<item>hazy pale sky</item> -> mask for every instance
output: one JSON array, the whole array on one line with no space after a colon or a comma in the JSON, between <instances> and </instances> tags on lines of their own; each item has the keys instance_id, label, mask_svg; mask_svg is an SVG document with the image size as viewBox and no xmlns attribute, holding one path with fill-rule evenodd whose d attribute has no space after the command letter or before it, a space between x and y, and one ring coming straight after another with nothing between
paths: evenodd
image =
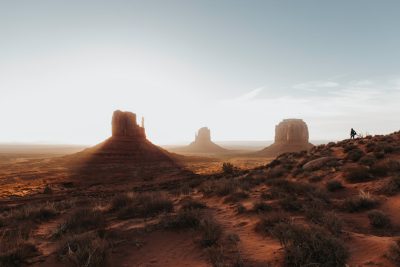
<instances>
[{"instance_id":1,"label":"hazy pale sky","mask_svg":"<svg viewBox=\"0 0 400 267\"><path fill-rule=\"evenodd\" d=\"M112 111L116 109L128 110L145 117L147 135L155 144L172 144L193 139L195 130L203 126L211 128L213 140L271 140L274 136L274 126L285 118L302 118L308 123L311 139L339 139L348 137L350 127L373 134L388 133L400 129L400 1L350 0L332 1L310 0L239 1L229 0L174 1L72 0L65 1L57 0L0 0L0 142L37 142L94 144L109 136Z\"/></svg>"}]
</instances>

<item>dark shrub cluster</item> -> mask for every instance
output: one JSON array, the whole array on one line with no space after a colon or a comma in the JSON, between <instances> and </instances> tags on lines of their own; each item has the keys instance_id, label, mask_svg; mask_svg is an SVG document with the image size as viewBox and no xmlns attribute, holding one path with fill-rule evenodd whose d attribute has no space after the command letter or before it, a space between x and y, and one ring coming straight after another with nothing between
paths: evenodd
<instances>
[{"instance_id":1,"label":"dark shrub cluster","mask_svg":"<svg viewBox=\"0 0 400 267\"><path fill-rule=\"evenodd\" d=\"M105 266L106 262L108 243L105 239L101 238L98 234L94 233L86 233L78 235L73 235L68 237L60 243L58 251L58 256L63 260L67 261L75 266L83 266L92 267Z\"/></svg>"},{"instance_id":2,"label":"dark shrub cluster","mask_svg":"<svg viewBox=\"0 0 400 267\"><path fill-rule=\"evenodd\" d=\"M381 191L386 194L389 195L394 195L400 192L400 176L396 175L391 177L390 178L382 188Z\"/></svg>"},{"instance_id":3,"label":"dark shrub cluster","mask_svg":"<svg viewBox=\"0 0 400 267\"><path fill-rule=\"evenodd\" d=\"M344 187L340 181L336 180L331 180L327 182L326 187L328 191L333 192L343 189Z\"/></svg>"},{"instance_id":4,"label":"dark shrub cluster","mask_svg":"<svg viewBox=\"0 0 400 267\"><path fill-rule=\"evenodd\" d=\"M289 195L278 201L280 202L278 202L282 209L289 212L294 212L302 210L303 205L302 204L299 200L299 199L294 196Z\"/></svg>"},{"instance_id":5,"label":"dark shrub cluster","mask_svg":"<svg viewBox=\"0 0 400 267\"><path fill-rule=\"evenodd\" d=\"M272 209L272 207L268 204L262 201L258 201L258 202L253 203L252 211L258 212L262 212L271 211Z\"/></svg>"},{"instance_id":6,"label":"dark shrub cluster","mask_svg":"<svg viewBox=\"0 0 400 267\"><path fill-rule=\"evenodd\" d=\"M173 203L166 194L158 192L153 192L151 193L145 193L133 195L130 203L126 206L122 207L118 210L117 215L118 218L123 219L153 216L163 212L171 212L173 209Z\"/></svg>"},{"instance_id":7,"label":"dark shrub cluster","mask_svg":"<svg viewBox=\"0 0 400 267\"><path fill-rule=\"evenodd\" d=\"M222 165L222 172L226 174L232 174L234 173L236 169L234 165L233 164L228 162L224 162Z\"/></svg>"},{"instance_id":8,"label":"dark shrub cluster","mask_svg":"<svg viewBox=\"0 0 400 267\"><path fill-rule=\"evenodd\" d=\"M187 198L182 201L182 209L185 210L199 209L203 209L207 207L204 203L199 201L192 198Z\"/></svg>"},{"instance_id":9,"label":"dark shrub cluster","mask_svg":"<svg viewBox=\"0 0 400 267\"><path fill-rule=\"evenodd\" d=\"M354 162L358 162L365 153L361 150L359 148L355 148L348 152L347 157L347 159Z\"/></svg>"},{"instance_id":10,"label":"dark shrub cluster","mask_svg":"<svg viewBox=\"0 0 400 267\"><path fill-rule=\"evenodd\" d=\"M201 233L202 233L200 242L202 246L207 247L209 247L215 245L221 237L222 235L222 227L214 220L210 217L209 217L202 219L200 223L200 227Z\"/></svg>"},{"instance_id":11,"label":"dark shrub cluster","mask_svg":"<svg viewBox=\"0 0 400 267\"><path fill-rule=\"evenodd\" d=\"M352 183L365 182L371 180L372 178L371 174L369 172L368 168L367 168L363 166L353 166L355 167L350 167L345 170L345 177L348 182Z\"/></svg>"},{"instance_id":12,"label":"dark shrub cluster","mask_svg":"<svg viewBox=\"0 0 400 267\"><path fill-rule=\"evenodd\" d=\"M308 266L318 266L335 267L344 266L349 256L348 251L341 240L340 240L321 227L313 227L309 228L304 226L291 224L292 223L279 223L274 228L272 234L279 239L284 249L284 265L293 267Z\"/></svg>"},{"instance_id":13,"label":"dark shrub cluster","mask_svg":"<svg viewBox=\"0 0 400 267\"><path fill-rule=\"evenodd\" d=\"M269 235L271 235L275 226L280 223L287 223L291 222L291 219L286 214L279 212L273 212L266 215L261 215L260 219L256 225L255 230L263 233Z\"/></svg>"},{"instance_id":14,"label":"dark shrub cluster","mask_svg":"<svg viewBox=\"0 0 400 267\"><path fill-rule=\"evenodd\" d=\"M352 212L357 212L372 209L378 206L379 202L379 201L368 193L363 192L362 190L359 195L345 199L342 206L345 211Z\"/></svg>"},{"instance_id":15,"label":"dark shrub cluster","mask_svg":"<svg viewBox=\"0 0 400 267\"><path fill-rule=\"evenodd\" d=\"M202 216L202 215L198 209L182 209L175 215L164 217L161 223L165 228L170 229L180 230L190 228L195 228L199 226Z\"/></svg>"},{"instance_id":16,"label":"dark shrub cluster","mask_svg":"<svg viewBox=\"0 0 400 267\"><path fill-rule=\"evenodd\" d=\"M372 226L376 228L386 228L390 227L391 223L389 216L383 212L379 210L372 210L367 213L371 226Z\"/></svg>"},{"instance_id":17,"label":"dark shrub cluster","mask_svg":"<svg viewBox=\"0 0 400 267\"><path fill-rule=\"evenodd\" d=\"M236 203L240 201L249 197L249 194L247 192L241 191L237 191L239 192L235 192L225 198L225 202Z\"/></svg>"},{"instance_id":18,"label":"dark shrub cluster","mask_svg":"<svg viewBox=\"0 0 400 267\"><path fill-rule=\"evenodd\" d=\"M54 235L58 237L65 233L81 233L90 230L95 229L104 228L105 222L103 214L99 211L92 208L79 208L71 213L67 217L62 224L60 224Z\"/></svg>"}]
</instances>

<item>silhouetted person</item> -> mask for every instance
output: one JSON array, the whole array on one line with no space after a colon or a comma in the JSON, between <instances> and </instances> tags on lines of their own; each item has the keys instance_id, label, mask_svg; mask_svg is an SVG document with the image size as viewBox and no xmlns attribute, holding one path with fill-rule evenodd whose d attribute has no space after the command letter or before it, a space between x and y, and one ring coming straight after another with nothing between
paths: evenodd
<instances>
[{"instance_id":1,"label":"silhouetted person","mask_svg":"<svg viewBox=\"0 0 400 267\"><path fill-rule=\"evenodd\" d=\"M354 139L357 134L355 130L352 128L351 129L351 134L350 132L351 139Z\"/></svg>"}]
</instances>

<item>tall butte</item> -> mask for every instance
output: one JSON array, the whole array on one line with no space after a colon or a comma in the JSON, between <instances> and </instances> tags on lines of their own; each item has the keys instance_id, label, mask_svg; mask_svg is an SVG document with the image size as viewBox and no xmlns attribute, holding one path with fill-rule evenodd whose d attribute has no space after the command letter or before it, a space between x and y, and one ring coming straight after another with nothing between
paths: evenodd
<instances>
[{"instance_id":1,"label":"tall butte","mask_svg":"<svg viewBox=\"0 0 400 267\"><path fill-rule=\"evenodd\" d=\"M227 150L216 144L211 140L211 133L210 129L206 127L201 127L195 135L195 140L187 146L179 149L179 151L193 153L222 153L227 152Z\"/></svg>"},{"instance_id":2,"label":"tall butte","mask_svg":"<svg viewBox=\"0 0 400 267\"><path fill-rule=\"evenodd\" d=\"M313 146L309 141L309 133L307 124L301 119L285 119L277 125L276 124L275 131L275 142L271 145L256 153L257 156L263 156L274 157L284 153L291 152L297 152L311 149Z\"/></svg>"},{"instance_id":3,"label":"tall butte","mask_svg":"<svg viewBox=\"0 0 400 267\"><path fill-rule=\"evenodd\" d=\"M121 177L128 177L143 176L145 174L165 174L171 171L180 170L180 166L174 159L174 155L159 147L151 143L146 137L144 126L144 121L142 118L142 126L137 125L136 114L118 110L113 113L112 120L112 136L101 143L76 154L69 156L71 165L79 166L74 169L79 170L78 175L91 173L96 176Z\"/></svg>"}]
</instances>

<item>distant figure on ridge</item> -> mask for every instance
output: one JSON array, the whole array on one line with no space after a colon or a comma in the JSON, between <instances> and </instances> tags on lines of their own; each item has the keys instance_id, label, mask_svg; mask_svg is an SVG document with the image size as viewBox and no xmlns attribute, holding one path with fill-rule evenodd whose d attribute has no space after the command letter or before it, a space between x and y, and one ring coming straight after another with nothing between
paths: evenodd
<instances>
[{"instance_id":1,"label":"distant figure on ridge","mask_svg":"<svg viewBox=\"0 0 400 267\"><path fill-rule=\"evenodd\" d=\"M351 139L354 139L357 134L355 130L352 128L351 129L351 134L350 132Z\"/></svg>"}]
</instances>

